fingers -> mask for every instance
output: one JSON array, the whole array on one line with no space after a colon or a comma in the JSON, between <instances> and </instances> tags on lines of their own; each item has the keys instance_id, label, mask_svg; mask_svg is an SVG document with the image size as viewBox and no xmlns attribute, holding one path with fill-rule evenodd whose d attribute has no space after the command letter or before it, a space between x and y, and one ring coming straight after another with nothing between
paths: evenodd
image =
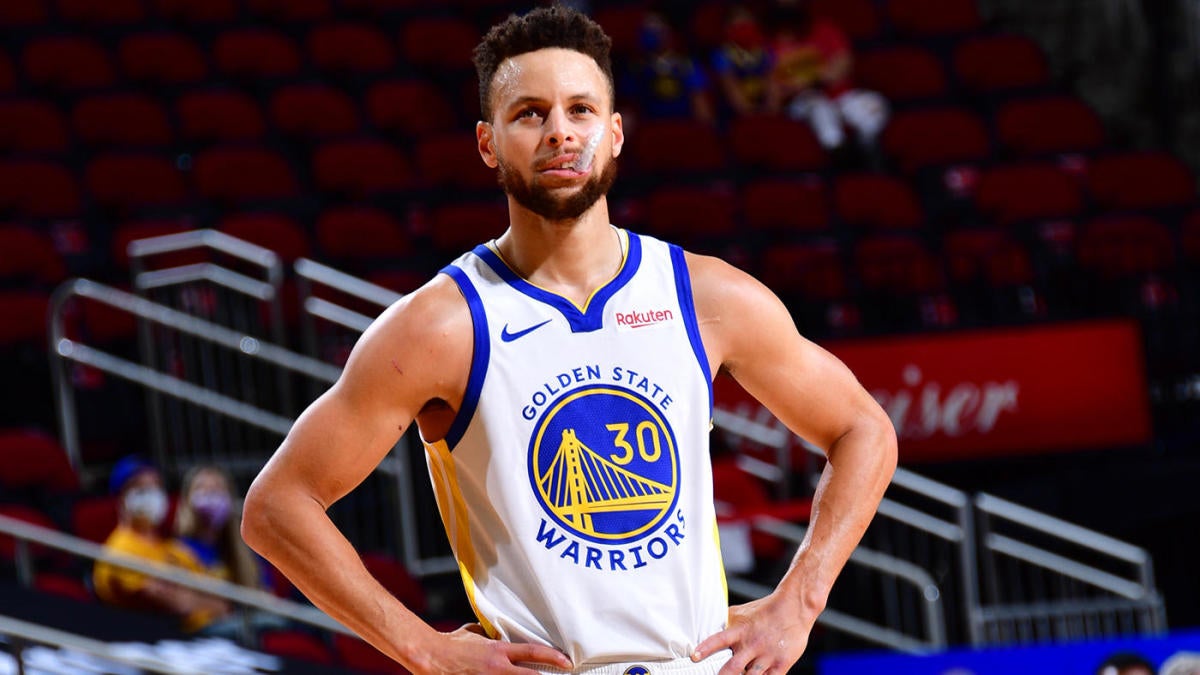
<instances>
[{"instance_id":1,"label":"fingers","mask_svg":"<svg viewBox=\"0 0 1200 675\"><path fill-rule=\"evenodd\" d=\"M573 669L573 664L567 656L558 650L542 645L527 643L514 644L505 642L504 650L509 660L514 663L520 662L544 664L568 670Z\"/></svg>"},{"instance_id":2,"label":"fingers","mask_svg":"<svg viewBox=\"0 0 1200 675\"><path fill-rule=\"evenodd\" d=\"M735 627L731 627L710 636L701 642L696 648L692 656L692 662L699 662L717 652L727 648L731 648L738 642L740 633L739 629Z\"/></svg>"}]
</instances>

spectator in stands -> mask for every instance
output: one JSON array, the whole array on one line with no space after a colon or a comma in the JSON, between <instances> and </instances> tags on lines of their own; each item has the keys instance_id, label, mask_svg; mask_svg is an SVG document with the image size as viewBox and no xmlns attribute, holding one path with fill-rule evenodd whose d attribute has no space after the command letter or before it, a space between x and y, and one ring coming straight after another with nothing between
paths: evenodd
<instances>
[{"instance_id":1,"label":"spectator in stands","mask_svg":"<svg viewBox=\"0 0 1200 675\"><path fill-rule=\"evenodd\" d=\"M204 569L191 553L177 542L163 537L159 529L167 514L169 503L160 473L153 465L138 457L127 457L116 464L110 477L110 491L119 496L118 526L105 542L105 547L109 552L123 554L162 564L172 565L201 574ZM102 601L117 606L164 613L180 617L184 630L195 631L230 613L231 607L227 602L111 563L98 562L94 568L93 581L96 594Z\"/></svg>"},{"instance_id":2,"label":"spectator in stands","mask_svg":"<svg viewBox=\"0 0 1200 675\"><path fill-rule=\"evenodd\" d=\"M661 15L649 13L640 29L640 50L629 66L629 76L622 80L628 85L623 92L637 106L642 117L650 119L676 119L689 117L710 124L716 120L709 94L709 84L702 71L687 53L681 49L677 34Z\"/></svg>"},{"instance_id":3,"label":"spectator in stands","mask_svg":"<svg viewBox=\"0 0 1200 675\"><path fill-rule=\"evenodd\" d=\"M202 465L191 468L185 475L174 523L174 533L178 544L184 548L205 574L221 580L254 589L267 587L264 568L259 559L245 544L240 535L240 501L234 497L232 480L225 471L215 465ZM247 624L240 615L229 614L212 620L200 629L201 634L238 639ZM286 628L286 621L276 615L252 611L248 624L254 631Z\"/></svg>"},{"instance_id":4,"label":"spectator in stands","mask_svg":"<svg viewBox=\"0 0 1200 675\"><path fill-rule=\"evenodd\" d=\"M776 31L771 44L773 67L770 85L773 89L768 97L792 118L808 120L822 145L829 150L844 148L846 140L844 123L855 131L862 146L870 150L886 124L889 110L886 100L878 93L854 88L852 79L853 55L849 40L834 22L813 16L805 0L797 0L794 4L780 5L774 9L772 24Z\"/></svg>"},{"instance_id":5,"label":"spectator in stands","mask_svg":"<svg viewBox=\"0 0 1200 675\"><path fill-rule=\"evenodd\" d=\"M1162 665L1159 671L1159 675L1200 675L1200 653L1192 652L1178 652L1167 659Z\"/></svg>"},{"instance_id":6,"label":"spectator in stands","mask_svg":"<svg viewBox=\"0 0 1200 675\"><path fill-rule=\"evenodd\" d=\"M768 85L773 65L762 25L753 11L743 5L736 5L730 9L725 27L724 40L713 55L712 64L727 112L737 115L746 115L766 112L778 107L778 103L770 101L768 94L773 91Z\"/></svg>"},{"instance_id":7,"label":"spectator in stands","mask_svg":"<svg viewBox=\"0 0 1200 675\"><path fill-rule=\"evenodd\" d=\"M1146 659L1140 655L1129 652L1120 652L1112 655L1103 662L1097 670L1097 675L1155 675L1154 666Z\"/></svg>"}]
</instances>

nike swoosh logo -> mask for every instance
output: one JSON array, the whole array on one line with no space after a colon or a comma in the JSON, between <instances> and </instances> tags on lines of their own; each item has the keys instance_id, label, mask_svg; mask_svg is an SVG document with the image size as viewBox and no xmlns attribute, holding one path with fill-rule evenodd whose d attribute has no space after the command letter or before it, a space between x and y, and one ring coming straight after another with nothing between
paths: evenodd
<instances>
[{"instance_id":1,"label":"nike swoosh logo","mask_svg":"<svg viewBox=\"0 0 1200 675\"><path fill-rule=\"evenodd\" d=\"M551 319L547 319L547 320L522 330L512 333L509 332L507 323L503 328L501 334L502 341L506 342L512 342L536 330L549 323L550 323Z\"/></svg>"}]
</instances>

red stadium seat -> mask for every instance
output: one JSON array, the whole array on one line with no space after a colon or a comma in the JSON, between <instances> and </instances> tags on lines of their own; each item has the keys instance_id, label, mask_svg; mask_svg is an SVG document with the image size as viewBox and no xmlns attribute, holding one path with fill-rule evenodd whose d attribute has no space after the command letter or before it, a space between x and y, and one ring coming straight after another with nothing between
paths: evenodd
<instances>
[{"instance_id":1,"label":"red stadium seat","mask_svg":"<svg viewBox=\"0 0 1200 675\"><path fill-rule=\"evenodd\" d=\"M90 38L74 36L55 36L32 40L26 43L23 54L23 69L30 84L62 92L76 92L112 86L116 76L109 54L98 42Z\"/></svg>"},{"instance_id":2,"label":"red stadium seat","mask_svg":"<svg viewBox=\"0 0 1200 675\"><path fill-rule=\"evenodd\" d=\"M286 198L298 194L299 186L288 162L276 153L258 148L231 147L227 148L214 148L201 152L196 156L193 173L197 192L203 197L218 201L235 203L249 200Z\"/></svg>"},{"instance_id":3,"label":"red stadium seat","mask_svg":"<svg viewBox=\"0 0 1200 675\"><path fill-rule=\"evenodd\" d=\"M47 9L48 3L44 0L8 0L0 3L0 28L10 29L19 28L28 28L45 24L48 18Z\"/></svg>"},{"instance_id":4,"label":"red stadium seat","mask_svg":"<svg viewBox=\"0 0 1200 675\"><path fill-rule=\"evenodd\" d=\"M319 246L326 255L341 259L369 259L399 257L409 254L412 248L411 243L401 224L383 210L367 207L346 207L330 209L321 214L316 223L316 235Z\"/></svg>"},{"instance_id":5,"label":"red stadium seat","mask_svg":"<svg viewBox=\"0 0 1200 675\"><path fill-rule=\"evenodd\" d=\"M954 70L959 82L970 91L984 93L1044 86L1049 82L1049 72L1044 53L1038 44L1026 37L1014 35L993 35L969 38L960 43L955 50L953 57Z\"/></svg>"},{"instance_id":6,"label":"red stadium seat","mask_svg":"<svg viewBox=\"0 0 1200 675\"><path fill-rule=\"evenodd\" d=\"M58 527L50 517L31 506L12 504L0 505L0 514L23 522L32 525L58 531ZM15 557L16 553L17 538L0 533L0 560L12 561ZM45 557L48 551L45 547L34 542L26 542L32 555L39 558Z\"/></svg>"},{"instance_id":7,"label":"red stadium seat","mask_svg":"<svg viewBox=\"0 0 1200 675\"><path fill-rule=\"evenodd\" d=\"M183 201L187 192L182 174L169 159L156 155L138 155L110 154L100 156L89 162L85 170L85 182L93 200L101 206L125 210L146 206L176 204Z\"/></svg>"},{"instance_id":8,"label":"red stadium seat","mask_svg":"<svg viewBox=\"0 0 1200 675\"><path fill-rule=\"evenodd\" d=\"M867 290L893 295L907 295L936 292L942 289L944 282L940 268L936 260L924 245L916 238L892 235L868 237L859 240L855 249L855 268L860 281Z\"/></svg>"},{"instance_id":9,"label":"red stadium seat","mask_svg":"<svg viewBox=\"0 0 1200 675\"><path fill-rule=\"evenodd\" d=\"M688 33L695 48L703 53L709 53L718 48L725 40L725 26L729 8L725 0L707 0L697 4L690 16Z\"/></svg>"},{"instance_id":10,"label":"red stadium seat","mask_svg":"<svg viewBox=\"0 0 1200 675\"><path fill-rule=\"evenodd\" d=\"M1187 165L1177 158L1165 152L1132 152L1095 159L1089 166L1087 179L1090 193L1100 207L1112 209L1146 209L1179 207L1193 204L1196 198L1196 179Z\"/></svg>"},{"instance_id":11,"label":"red stadium seat","mask_svg":"<svg viewBox=\"0 0 1200 675\"><path fill-rule=\"evenodd\" d=\"M378 582L410 610L419 615L425 612L427 603L425 590L401 563L384 554L367 552L361 556L362 562L366 568Z\"/></svg>"},{"instance_id":12,"label":"red stadium seat","mask_svg":"<svg viewBox=\"0 0 1200 675\"><path fill-rule=\"evenodd\" d=\"M65 119L56 106L48 101L37 99L9 99L0 101L0 151L15 152L37 152L60 153L67 151L70 143Z\"/></svg>"},{"instance_id":13,"label":"red stadium seat","mask_svg":"<svg viewBox=\"0 0 1200 675\"><path fill-rule=\"evenodd\" d=\"M97 543L103 543L117 526L118 520L118 496L89 497L80 499L73 504L71 516L71 531L76 536Z\"/></svg>"},{"instance_id":14,"label":"red stadium seat","mask_svg":"<svg viewBox=\"0 0 1200 675\"><path fill-rule=\"evenodd\" d=\"M177 21L183 25L206 24L225 24L234 22L238 17L240 3L236 0L152 0L158 14L167 19Z\"/></svg>"},{"instance_id":15,"label":"red stadium seat","mask_svg":"<svg viewBox=\"0 0 1200 675\"><path fill-rule=\"evenodd\" d=\"M37 160L0 160L0 211L11 211L21 216L32 218L62 218L76 216L80 211L80 198L77 180L66 167L56 162Z\"/></svg>"},{"instance_id":16,"label":"red stadium seat","mask_svg":"<svg viewBox=\"0 0 1200 675\"><path fill-rule=\"evenodd\" d=\"M716 132L710 127L702 123L690 120L644 120L637 130L638 140L632 146L633 162L641 173L652 175L673 175L697 172L711 172L721 170L725 165L725 154Z\"/></svg>"},{"instance_id":17,"label":"red stadium seat","mask_svg":"<svg viewBox=\"0 0 1200 675\"><path fill-rule=\"evenodd\" d=\"M481 36L472 24L464 19L446 17L418 18L405 22L400 35L400 48L403 58L412 65L432 70L469 70L472 66L471 55Z\"/></svg>"},{"instance_id":18,"label":"red stadium seat","mask_svg":"<svg viewBox=\"0 0 1200 675\"><path fill-rule=\"evenodd\" d=\"M208 66L205 56L200 47L193 39L183 34L167 32L154 32L128 36L119 42L118 55L122 70L127 78L138 83L160 86L168 86L200 82L208 76Z\"/></svg>"},{"instance_id":19,"label":"red stadium seat","mask_svg":"<svg viewBox=\"0 0 1200 675\"><path fill-rule=\"evenodd\" d=\"M746 225L755 230L780 232L819 232L829 229L829 206L824 185L819 179L812 177L799 179L768 178L747 184L742 190L742 210Z\"/></svg>"},{"instance_id":20,"label":"red stadium seat","mask_svg":"<svg viewBox=\"0 0 1200 675\"><path fill-rule=\"evenodd\" d=\"M496 171L486 166L479 155L475 134L455 132L421 138L415 150L419 178L434 187L451 187L463 189L483 190L494 189L497 184Z\"/></svg>"},{"instance_id":21,"label":"red stadium seat","mask_svg":"<svg viewBox=\"0 0 1200 675\"><path fill-rule=\"evenodd\" d=\"M1099 118L1091 108L1076 98L1067 95L1010 101L1001 107L996 116L997 132L1000 144L1011 153L1020 156L1035 156L1059 153L1088 152L1101 147L1105 141L1104 128Z\"/></svg>"},{"instance_id":22,"label":"red stadium seat","mask_svg":"<svg viewBox=\"0 0 1200 675\"><path fill-rule=\"evenodd\" d=\"M275 252L288 264L298 258L310 256L311 248L308 236L304 229L289 217L270 213L242 213L226 216L218 226L219 230L240 239L269 249Z\"/></svg>"},{"instance_id":23,"label":"red stadium seat","mask_svg":"<svg viewBox=\"0 0 1200 675\"><path fill-rule=\"evenodd\" d=\"M1012 165L993 168L983 173L975 192L975 200L978 211L992 221L1002 225L1038 219L1070 218L1079 215L1083 208L1083 199L1077 179L1056 167L1049 165Z\"/></svg>"},{"instance_id":24,"label":"red stadium seat","mask_svg":"<svg viewBox=\"0 0 1200 675\"><path fill-rule=\"evenodd\" d=\"M1166 270L1174 263L1174 247L1171 233L1163 224L1142 215L1099 219L1086 224L1077 241L1077 253L1080 266L1104 278L1112 280L1127 279Z\"/></svg>"},{"instance_id":25,"label":"red stadium seat","mask_svg":"<svg viewBox=\"0 0 1200 675\"><path fill-rule=\"evenodd\" d=\"M1030 284L1033 280L1033 269L1027 252L1003 230L984 229L980 230L959 230L948 232L943 239L944 254L950 279L957 284L967 284L984 281L994 287L1006 287Z\"/></svg>"},{"instance_id":26,"label":"red stadium seat","mask_svg":"<svg viewBox=\"0 0 1200 675\"><path fill-rule=\"evenodd\" d=\"M181 137L190 141L209 142L231 142L259 140L265 132L265 124L258 104L248 95L238 90L203 90L185 93L178 98L176 104L176 114L179 124Z\"/></svg>"},{"instance_id":27,"label":"red stadium seat","mask_svg":"<svg viewBox=\"0 0 1200 675\"><path fill-rule=\"evenodd\" d=\"M640 32L648 12L642 3L635 3L615 6L606 6L598 8L594 17L612 39L612 50L614 57L629 58L639 50Z\"/></svg>"},{"instance_id":28,"label":"red stadium seat","mask_svg":"<svg viewBox=\"0 0 1200 675\"><path fill-rule=\"evenodd\" d=\"M449 204L438 208L432 213L431 237L435 248L448 253L458 253L499 236L508 225L508 211L504 202L489 202Z\"/></svg>"},{"instance_id":29,"label":"red stadium seat","mask_svg":"<svg viewBox=\"0 0 1200 675\"><path fill-rule=\"evenodd\" d=\"M394 146L384 142L369 140L327 142L315 151L312 161L315 184L322 191L340 194L355 198L361 198L380 193L398 192L410 189L414 184L414 173L406 157Z\"/></svg>"},{"instance_id":30,"label":"red stadium seat","mask_svg":"<svg viewBox=\"0 0 1200 675\"><path fill-rule=\"evenodd\" d=\"M55 249L48 235L41 231L27 227L5 226L0 228L0 280L20 280L46 286L56 284L64 280L66 273L66 267L60 254Z\"/></svg>"},{"instance_id":31,"label":"red stadium seat","mask_svg":"<svg viewBox=\"0 0 1200 675\"><path fill-rule=\"evenodd\" d=\"M90 603L95 602L95 597L87 584L77 576L50 572L39 572L34 575L33 585L34 589L40 592L67 598L83 603Z\"/></svg>"},{"instance_id":32,"label":"red stadium seat","mask_svg":"<svg viewBox=\"0 0 1200 675\"><path fill-rule=\"evenodd\" d=\"M283 33L275 29L257 28L237 28L222 32L213 41L212 52L216 68L227 77L253 80L290 77L299 73L301 66L301 55L294 42Z\"/></svg>"},{"instance_id":33,"label":"red stadium seat","mask_svg":"<svg viewBox=\"0 0 1200 675\"><path fill-rule=\"evenodd\" d=\"M272 22L313 22L325 20L332 16L332 9L330 0L247 0L247 6L250 12L257 17Z\"/></svg>"},{"instance_id":34,"label":"red stadium seat","mask_svg":"<svg viewBox=\"0 0 1200 675\"><path fill-rule=\"evenodd\" d=\"M948 107L935 109L917 110L896 113L883 133L881 143L884 150L906 173L930 166L976 161L987 158L990 153L990 142L986 129L978 117L964 109Z\"/></svg>"},{"instance_id":35,"label":"red stadium seat","mask_svg":"<svg viewBox=\"0 0 1200 675\"><path fill-rule=\"evenodd\" d=\"M146 17L146 10L142 0L107 0L98 3L94 0L56 0L59 19L66 22L100 27L129 25L143 21Z\"/></svg>"},{"instance_id":36,"label":"red stadium seat","mask_svg":"<svg viewBox=\"0 0 1200 675\"><path fill-rule=\"evenodd\" d=\"M811 5L813 16L828 19L836 23L853 41L870 40L879 37L881 30L880 16L875 4L869 0L812 0Z\"/></svg>"},{"instance_id":37,"label":"red stadium seat","mask_svg":"<svg viewBox=\"0 0 1200 675\"><path fill-rule=\"evenodd\" d=\"M1196 210L1189 215L1183 223L1180 236L1181 250L1184 257L1193 266L1200 264L1200 210Z\"/></svg>"},{"instance_id":38,"label":"red stadium seat","mask_svg":"<svg viewBox=\"0 0 1200 675\"><path fill-rule=\"evenodd\" d=\"M737 163L743 167L785 172L820 170L826 163L826 155L809 124L781 116L763 115L738 117L733 120L729 129L730 151ZM636 147L640 144L644 153L654 156L661 154L657 163L669 166L676 147L686 154L687 138L692 135L706 139L712 131L695 122L687 125L665 140L672 144L665 147L655 146L663 141L647 135L645 128L640 132ZM703 161L697 168L701 170L717 170L725 163L719 148L713 149L702 146L690 152L698 152Z\"/></svg>"},{"instance_id":39,"label":"red stadium seat","mask_svg":"<svg viewBox=\"0 0 1200 675\"><path fill-rule=\"evenodd\" d=\"M819 242L808 244L787 244L772 246L763 254L761 277L764 284L785 297L798 295L810 301L830 301L844 299L847 295L847 283L844 264L836 244L832 242Z\"/></svg>"},{"instance_id":40,"label":"red stadium seat","mask_svg":"<svg viewBox=\"0 0 1200 675\"><path fill-rule=\"evenodd\" d=\"M732 235L735 231L734 218L735 200L731 190L708 186L659 187L648 197L646 209L646 224L650 233L668 239L691 239L714 236L720 237Z\"/></svg>"},{"instance_id":41,"label":"red stadium seat","mask_svg":"<svg viewBox=\"0 0 1200 675\"><path fill-rule=\"evenodd\" d=\"M307 43L309 55L316 68L326 73L378 73L390 70L394 67L396 59L395 51L387 37L378 29L370 25L349 23L337 23L317 26L309 33Z\"/></svg>"},{"instance_id":42,"label":"red stadium seat","mask_svg":"<svg viewBox=\"0 0 1200 675\"><path fill-rule=\"evenodd\" d=\"M0 433L0 485L16 489L29 489L54 493L76 492L81 484L62 447L56 439L40 431L15 429L2 429Z\"/></svg>"},{"instance_id":43,"label":"red stadium seat","mask_svg":"<svg viewBox=\"0 0 1200 675\"><path fill-rule=\"evenodd\" d=\"M372 124L379 130L413 138L451 130L455 124L456 115L448 100L430 82L422 80L401 80L376 83L366 95L366 109Z\"/></svg>"},{"instance_id":44,"label":"red stadium seat","mask_svg":"<svg viewBox=\"0 0 1200 675\"><path fill-rule=\"evenodd\" d=\"M301 84L286 86L278 89L271 98L269 112L272 124L288 135L312 140L351 133L358 130L359 120L354 100L341 90L322 84Z\"/></svg>"},{"instance_id":45,"label":"red stadium seat","mask_svg":"<svg viewBox=\"0 0 1200 675\"><path fill-rule=\"evenodd\" d=\"M842 175L836 181L834 187L834 203L839 218L845 225L873 230L913 230L921 228L925 221L925 214L916 196L907 182L888 175L859 173Z\"/></svg>"},{"instance_id":46,"label":"red stadium seat","mask_svg":"<svg viewBox=\"0 0 1200 675\"><path fill-rule=\"evenodd\" d=\"M49 306L49 296L44 292L29 290L0 291L0 316L6 317L0 324L0 346L33 343L41 347L45 347L47 331L47 314Z\"/></svg>"},{"instance_id":47,"label":"red stadium seat","mask_svg":"<svg viewBox=\"0 0 1200 675\"><path fill-rule=\"evenodd\" d=\"M95 146L167 147L171 142L172 134L166 113L158 99L141 94L124 93L120 94L98 95L82 99L75 105L72 115L76 136L84 143Z\"/></svg>"},{"instance_id":48,"label":"red stadium seat","mask_svg":"<svg viewBox=\"0 0 1200 675\"><path fill-rule=\"evenodd\" d=\"M892 102L903 102L944 97L947 93L947 81L942 63L932 51L913 45L904 45L876 49L863 52L855 59L854 74L856 82L864 88L878 92Z\"/></svg>"},{"instance_id":49,"label":"red stadium seat","mask_svg":"<svg viewBox=\"0 0 1200 675\"><path fill-rule=\"evenodd\" d=\"M334 647L341 664L346 667L369 673L404 675L409 675L409 671L361 639L340 633L335 633L333 637Z\"/></svg>"},{"instance_id":50,"label":"red stadium seat","mask_svg":"<svg viewBox=\"0 0 1200 675\"><path fill-rule=\"evenodd\" d=\"M123 342L128 343L135 339L137 328L137 318L129 313L102 303L90 301L81 301L82 310L76 318L79 322L74 326L67 324L68 337L80 337L89 341L102 343Z\"/></svg>"},{"instance_id":51,"label":"red stadium seat","mask_svg":"<svg viewBox=\"0 0 1200 675\"><path fill-rule=\"evenodd\" d=\"M793 523L806 523L811 515L812 501L808 498L774 502L770 497L765 485L756 477L737 466L736 460L724 459L713 462L713 478L714 500L731 508L730 514L722 519L732 520L751 519L757 516L767 516ZM784 540L761 531L752 531L750 539L752 548L756 556L773 560L786 553L793 546Z\"/></svg>"},{"instance_id":52,"label":"red stadium seat","mask_svg":"<svg viewBox=\"0 0 1200 675\"><path fill-rule=\"evenodd\" d=\"M328 665L333 665L335 658L333 651L324 641L309 633L295 630L274 630L263 632L260 636L260 647L266 653L297 660Z\"/></svg>"},{"instance_id":53,"label":"red stadium seat","mask_svg":"<svg viewBox=\"0 0 1200 675\"><path fill-rule=\"evenodd\" d=\"M980 29L982 22L975 0L887 0L886 5L888 15L894 28L903 35L914 37L931 37L967 33Z\"/></svg>"}]
</instances>

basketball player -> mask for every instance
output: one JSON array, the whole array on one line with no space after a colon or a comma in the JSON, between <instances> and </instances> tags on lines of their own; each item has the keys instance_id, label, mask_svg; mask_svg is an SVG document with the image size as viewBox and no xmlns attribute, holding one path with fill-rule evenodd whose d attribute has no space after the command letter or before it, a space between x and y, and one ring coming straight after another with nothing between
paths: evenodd
<instances>
[{"instance_id":1,"label":"basketball player","mask_svg":"<svg viewBox=\"0 0 1200 675\"><path fill-rule=\"evenodd\" d=\"M835 579L868 524L895 467L895 437L888 418L839 361L798 334L784 306L764 286L731 266L610 225L606 198L625 139L621 116L614 112L608 38L596 24L575 11L553 6L495 26L475 51L483 116L476 128L479 153L508 194L509 227L503 235L466 253L434 279L385 311L359 340L339 381L304 413L253 484L246 502L243 535L321 608L415 673L783 674L798 660ZM808 535L773 594L729 608L716 531L708 447L714 373L726 370L797 433L826 449L829 460L817 492ZM423 622L373 580L324 511L366 478L414 419L424 442L439 508L479 624L442 634Z\"/></svg>"}]
</instances>

